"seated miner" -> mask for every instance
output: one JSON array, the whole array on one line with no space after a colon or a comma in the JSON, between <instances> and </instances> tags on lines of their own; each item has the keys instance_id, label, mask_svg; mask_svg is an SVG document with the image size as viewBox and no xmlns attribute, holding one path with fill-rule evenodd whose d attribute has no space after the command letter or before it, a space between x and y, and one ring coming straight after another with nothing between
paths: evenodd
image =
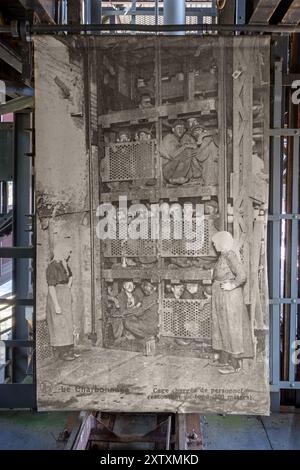
<instances>
[{"instance_id":1,"label":"seated miner","mask_svg":"<svg viewBox=\"0 0 300 470\"><path fill-rule=\"evenodd\" d=\"M172 132L169 133L163 138L160 149L160 156L164 159L163 168L163 176L168 183L175 184L183 184L189 181L189 178L185 175L186 171L186 161L185 163L186 152L185 154L186 146L182 144L181 140L186 131L185 124L183 120L176 120L172 127Z\"/></svg>"},{"instance_id":2,"label":"seated miner","mask_svg":"<svg viewBox=\"0 0 300 470\"><path fill-rule=\"evenodd\" d=\"M117 137L117 143L121 143L130 142L131 140L131 133L129 129L125 128L118 132Z\"/></svg>"},{"instance_id":3,"label":"seated miner","mask_svg":"<svg viewBox=\"0 0 300 470\"><path fill-rule=\"evenodd\" d=\"M203 286L198 283L194 282L196 283L188 283L186 284L186 288L182 296L183 299L206 299L206 295L205 297Z\"/></svg>"},{"instance_id":4,"label":"seated miner","mask_svg":"<svg viewBox=\"0 0 300 470\"><path fill-rule=\"evenodd\" d=\"M140 99L139 108L143 110L146 109L152 108L153 106L151 98L151 94L145 91L142 93Z\"/></svg>"},{"instance_id":5,"label":"seated miner","mask_svg":"<svg viewBox=\"0 0 300 470\"><path fill-rule=\"evenodd\" d=\"M136 137L139 142L147 142L151 140L152 136L151 130L147 128L142 128L138 130L136 134Z\"/></svg>"},{"instance_id":6,"label":"seated miner","mask_svg":"<svg viewBox=\"0 0 300 470\"><path fill-rule=\"evenodd\" d=\"M197 147L197 151L193 153L194 157L193 159L194 165L199 165L199 170L201 166L201 178L205 186L214 186L218 184L218 168L219 150L217 142L216 144L217 138L214 130L206 130L203 125L197 125L192 128L191 133L195 140Z\"/></svg>"},{"instance_id":7,"label":"seated miner","mask_svg":"<svg viewBox=\"0 0 300 470\"><path fill-rule=\"evenodd\" d=\"M177 300L181 299L183 295L184 291L184 285L181 283L171 284L171 291L173 294L173 298Z\"/></svg>"},{"instance_id":8,"label":"seated miner","mask_svg":"<svg viewBox=\"0 0 300 470\"><path fill-rule=\"evenodd\" d=\"M158 331L158 325L159 321L158 314L158 297L155 286L150 281L144 281L141 286L141 292L138 298L142 298L140 306L133 313L125 315L124 322L124 327L126 332L127 338L131 335L136 339L146 339L157 335Z\"/></svg>"},{"instance_id":9,"label":"seated miner","mask_svg":"<svg viewBox=\"0 0 300 470\"><path fill-rule=\"evenodd\" d=\"M179 125L177 120L172 130L173 135L169 134L163 139L161 150L161 157L168 160L163 166L163 174L166 181L172 184L183 184L195 181L199 183L208 185L217 184L215 176L217 161L215 162L217 154L215 144L210 132L205 130L204 127L197 123L198 121L193 118L192 122L194 125L186 133L184 124ZM177 126L180 133L177 132ZM208 162L206 161L211 157Z\"/></svg>"},{"instance_id":10,"label":"seated miner","mask_svg":"<svg viewBox=\"0 0 300 470\"><path fill-rule=\"evenodd\" d=\"M194 117L191 117L186 120L186 126L187 130L183 137L182 138L182 143L195 145L196 143L196 141L194 137L192 132L195 127L199 125L199 121L198 118Z\"/></svg>"},{"instance_id":11,"label":"seated miner","mask_svg":"<svg viewBox=\"0 0 300 470\"><path fill-rule=\"evenodd\" d=\"M114 295L113 290L113 286L108 284L106 290L105 288L102 294L103 300L104 309L108 311L112 311L120 308L119 302L116 296Z\"/></svg>"},{"instance_id":12,"label":"seated miner","mask_svg":"<svg viewBox=\"0 0 300 470\"><path fill-rule=\"evenodd\" d=\"M131 334L126 334L124 327L124 318L128 315L133 313L140 307L142 303L143 295L139 288L135 289L134 283L130 281L124 281L121 291L116 298L118 303L119 307L114 310L111 317L111 323L112 327L113 335L116 341L120 341L124 336L128 339L132 339Z\"/></svg>"}]
</instances>

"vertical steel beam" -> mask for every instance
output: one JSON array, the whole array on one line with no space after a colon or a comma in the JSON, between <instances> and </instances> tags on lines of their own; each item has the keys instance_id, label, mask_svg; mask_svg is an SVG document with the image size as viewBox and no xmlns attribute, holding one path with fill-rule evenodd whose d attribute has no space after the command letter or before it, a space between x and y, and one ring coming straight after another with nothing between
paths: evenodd
<instances>
[{"instance_id":1,"label":"vertical steel beam","mask_svg":"<svg viewBox=\"0 0 300 470\"><path fill-rule=\"evenodd\" d=\"M84 3L84 23L87 24L92 24L92 0L85 0Z\"/></svg>"},{"instance_id":2,"label":"vertical steel beam","mask_svg":"<svg viewBox=\"0 0 300 470\"><path fill-rule=\"evenodd\" d=\"M292 345L296 339L297 323L297 305L296 300L298 296L298 278L297 274L298 268L298 248L299 226L299 220L297 216L299 212L299 136L294 136L293 155L293 172L292 195L292 211L293 215L292 224L291 253L291 293L292 303L290 309L290 332L289 345L290 349L289 366L289 381L294 384L295 378L295 365L293 362Z\"/></svg>"},{"instance_id":3,"label":"vertical steel beam","mask_svg":"<svg viewBox=\"0 0 300 470\"><path fill-rule=\"evenodd\" d=\"M136 0L131 0L132 3L131 8L131 24L136 24Z\"/></svg>"},{"instance_id":4,"label":"vertical steel beam","mask_svg":"<svg viewBox=\"0 0 300 470\"><path fill-rule=\"evenodd\" d=\"M186 18L186 9L185 0L164 0L164 25L176 25L185 24ZM184 31L180 31L174 32L168 34L175 35L185 35Z\"/></svg>"},{"instance_id":5,"label":"vertical steel beam","mask_svg":"<svg viewBox=\"0 0 300 470\"><path fill-rule=\"evenodd\" d=\"M246 22L246 0L236 0L235 22L235 24L240 25L244 25Z\"/></svg>"},{"instance_id":6,"label":"vertical steel beam","mask_svg":"<svg viewBox=\"0 0 300 470\"><path fill-rule=\"evenodd\" d=\"M159 23L159 0L155 0L155 13L154 11L155 17L155 25L158 25Z\"/></svg>"},{"instance_id":7,"label":"vertical steel beam","mask_svg":"<svg viewBox=\"0 0 300 470\"><path fill-rule=\"evenodd\" d=\"M14 246L30 247L31 243L31 235L27 228L28 226L28 216L31 212L32 194L31 177L31 159L28 155L31 151L31 136L28 130L31 126L31 115L29 111L15 113L15 162L14 185L14 225L13 223ZM13 286L16 298L24 299L28 298L30 287L30 275L31 259L14 259L14 284ZM13 358L13 381L17 383L22 382L25 378L28 366L27 348L15 348ZM28 340L28 325L25 316L26 306L17 305L15 309L13 333L13 339Z\"/></svg>"},{"instance_id":8,"label":"vertical steel beam","mask_svg":"<svg viewBox=\"0 0 300 470\"><path fill-rule=\"evenodd\" d=\"M270 282L270 295L272 299L279 299L280 295L280 254L281 232L281 223L279 217L281 210L281 150L282 148L280 135L273 138L273 148L271 166L271 179L272 183L271 188L270 208L273 215L278 216L271 224L271 242L272 258ZM271 312L270 325L271 329L270 334L270 349L271 351L270 376L273 387L278 388L277 397L274 395L271 400L274 406L280 402L279 396L280 368L280 305L278 303L270 305L270 314ZM273 128L282 128L282 61L276 61L275 66L274 101L273 112Z\"/></svg>"},{"instance_id":9,"label":"vertical steel beam","mask_svg":"<svg viewBox=\"0 0 300 470\"><path fill-rule=\"evenodd\" d=\"M101 24L102 10L102 1L100 0L91 0L91 20L92 24Z\"/></svg>"}]
</instances>

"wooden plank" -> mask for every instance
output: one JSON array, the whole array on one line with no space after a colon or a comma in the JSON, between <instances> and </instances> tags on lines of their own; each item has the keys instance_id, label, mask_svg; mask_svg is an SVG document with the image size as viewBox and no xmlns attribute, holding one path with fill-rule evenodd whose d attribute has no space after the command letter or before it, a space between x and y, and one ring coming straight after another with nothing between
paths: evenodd
<instances>
[{"instance_id":1,"label":"wooden plank","mask_svg":"<svg viewBox=\"0 0 300 470\"><path fill-rule=\"evenodd\" d=\"M225 85L230 86L227 81L228 77L226 73L226 54L228 54L225 45L225 38L219 38L219 56L218 79L218 96L219 100L218 115L218 128L220 141L218 163L218 199L220 219L220 230L227 230L227 202L228 198L227 191L227 117L226 107L228 90Z\"/></svg>"},{"instance_id":2,"label":"wooden plank","mask_svg":"<svg viewBox=\"0 0 300 470\"><path fill-rule=\"evenodd\" d=\"M286 24L297 25L300 23L300 0L294 0L285 15L281 22L282 24Z\"/></svg>"},{"instance_id":3,"label":"wooden plank","mask_svg":"<svg viewBox=\"0 0 300 470\"><path fill-rule=\"evenodd\" d=\"M212 270L204 270L192 268L165 269L152 268L125 268L117 267L110 269L104 269L102 273L102 277L107 280L114 279L128 279L128 277L135 279L150 279L154 282L157 281L158 283L161 279L184 280L210 280L212 277Z\"/></svg>"},{"instance_id":4,"label":"wooden plank","mask_svg":"<svg viewBox=\"0 0 300 470\"><path fill-rule=\"evenodd\" d=\"M201 426L201 418L199 414L183 414L179 413L177 420L177 450L199 451L203 449L203 442Z\"/></svg>"},{"instance_id":5,"label":"wooden plank","mask_svg":"<svg viewBox=\"0 0 300 470\"><path fill-rule=\"evenodd\" d=\"M278 6L280 4L281 0L259 0L257 5L250 19L249 24L264 23L268 23L271 17Z\"/></svg>"},{"instance_id":6,"label":"wooden plank","mask_svg":"<svg viewBox=\"0 0 300 470\"><path fill-rule=\"evenodd\" d=\"M98 123L105 128L109 128L113 124L125 122L137 122L142 120L155 121L160 117L167 117L170 119L176 119L179 115L198 112L204 113L208 113L215 110L215 99L206 99L204 100L192 100L174 104L167 104L147 109L134 109L115 112L99 116Z\"/></svg>"},{"instance_id":7,"label":"wooden plank","mask_svg":"<svg viewBox=\"0 0 300 470\"><path fill-rule=\"evenodd\" d=\"M182 414L183 413L178 413L177 416L176 425L177 431L176 450L187 450L187 446L186 425L186 415Z\"/></svg>"},{"instance_id":8,"label":"wooden plank","mask_svg":"<svg viewBox=\"0 0 300 470\"><path fill-rule=\"evenodd\" d=\"M154 190L156 189L136 189L130 190L126 193L128 201L137 200L145 200L146 197L150 202L157 202L161 199L168 199L172 200L181 198L204 197L208 198L212 196L216 196L218 194L218 190L217 186L203 186L195 184L188 185L189 184L185 185L160 189ZM113 191L109 193L101 193L101 202L107 202L118 201L120 196L124 196L124 191Z\"/></svg>"},{"instance_id":9,"label":"wooden plank","mask_svg":"<svg viewBox=\"0 0 300 470\"><path fill-rule=\"evenodd\" d=\"M198 414L187 414L185 415L186 423L187 445L187 449L190 451L202 450L203 449L202 444L203 438L202 440L202 435L200 415Z\"/></svg>"}]
</instances>

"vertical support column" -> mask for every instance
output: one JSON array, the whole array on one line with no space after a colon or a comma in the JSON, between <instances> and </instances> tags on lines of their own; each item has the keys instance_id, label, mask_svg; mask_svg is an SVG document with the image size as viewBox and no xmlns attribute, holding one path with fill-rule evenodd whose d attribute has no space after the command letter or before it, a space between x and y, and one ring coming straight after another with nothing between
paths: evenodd
<instances>
[{"instance_id":1,"label":"vertical support column","mask_svg":"<svg viewBox=\"0 0 300 470\"><path fill-rule=\"evenodd\" d=\"M218 125L220 138L219 151L219 160L218 195L219 211L222 230L227 230L227 203L228 199L227 188L227 137L226 133L227 127L226 103L227 97L226 88L227 84L226 63L226 57L227 51L225 45L225 39L221 37L219 39L219 56L218 79L218 98L219 103L218 110Z\"/></svg>"},{"instance_id":2,"label":"vertical support column","mask_svg":"<svg viewBox=\"0 0 300 470\"><path fill-rule=\"evenodd\" d=\"M272 263L270 267L270 297L273 299L279 299L280 295L280 253L281 225L279 215L281 210L281 136L274 136L273 141L271 167L271 182L272 180L270 203L270 210L272 214L278 216L271 223L271 228L270 233L271 241L270 245L272 252ZM271 395L271 404L276 407L273 411L278 411L278 406L280 402L280 392L279 388L280 376L280 303L270 305L270 348L271 352L270 377L274 392ZM274 101L273 120L273 128L282 128L282 61L276 61L275 66Z\"/></svg>"},{"instance_id":3,"label":"vertical support column","mask_svg":"<svg viewBox=\"0 0 300 470\"><path fill-rule=\"evenodd\" d=\"M299 149L300 151L299 142L299 136L294 136L293 151L293 172L292 195L292 211L293 215L292 224L291 249L291 295L292 303L290 309L290 330L289 345L290 349L289 362L289 382L294 383L295 379L296 367L293 361L293 352L292 345L296 339L297 329L297 312L298 304L297 306L298 290L298 251L299 229L299 221L298 217L299 209Z\"/></svg>"},{"instance_id":4,"label":"vertical support column","mask_svg":"<svg viewBox=\"0 0 300 470\"><path fill-rule=\"evenodd\" d=\"M178 25L185 24L185 19L186 21L185 14L186 13L185 6L185 0L164 0L164 25ZM172 32L168 34L175 35L183 35L186 33L183 31L176 32Z\"/></svg>"},{"instance_id":5,"label":"vertical support column","mask_svg":"<svg viewBox=\"0 0 300 470\"><path fill-rule=\"evenodd\" d=\"M30 112L26 111L15 114L15 163L14 186L14 246L30 247L31 243L31 236L28 230L28 216L31 212L31 159L28 155L31 151L31 137L29 132L27 131L31 126ZM14 264L14 283L13 287L17 299L26 299L30 290L31 284L30 273L31 259L15 259ZM26 375L28 365L27 348L15 348L13 360L13 382L22 382ZM25 315L26 307L18 305L15 309L13 333L14 339L28 339L28 325Z\"/></svg>"},{"instance_id":6,"label":"vertical support column","mask_svg":"<svg viewBox=\"0 0 300 470\"><path fill-rule=\"evenodd\" d=\"M234 216L233 232L247 275L247 282L244 290L246 303L250 304L250 291L249 287L250 273L250 244L252 240L253 224L252 204L249 196L252 188L252 145L253 123L253 69L249 55L244 53L253 49L253 40L242 36L233 39L233 151L233 172L232 189Z\"/></svg>"},{"instance_id":7,"label":"vertical support column","mask_svg":"<svg viewBox=\"0 0 300 470\"><path fill-rule=\"evenodd\" d=\"M102 0L91 0L91 23L94 24L101 24L102 20Z\"/></svg>"},{"instance_id":8,"label":"vertical support column","mask_svg":"<svg viewBox=\"0 0 300 470\"><path fill-rule=\"evenodd\" d=\"M155 25L158 25L159 23L159 0L155 0Z\"/></svg>"},{"instance_id":9,"label":"vertical support column","mask_svg":"<svg viewBox=\"0 0 300 470\"><path fill-rule=\"evenodd\" d=\"M85 0L84 3L84 23L87 24L92 24L92 0Z\"/></svg>"},{"instance_id":10,"label":"vertical support column","mask_svg":"<svg viewBox=\"0 0 300 470\"><path fill-rule=\"evenodd\" d=\"M85 0L84 3L84 23L87 24L101 24L101 13L102 9L101 8L101 0Z\"/></svg>"},{"instance_id":11,"label":"vertical support column","mask_svg":"<svg viewBox=\"0 0 300 470\"><path fill-rule=\"evenodd\" d=\"M244 25L246 22L246 0L236 0L235 22L236 25Z\"/></svg>"},{"instance_id":12,"label":"vertical support column","mask_svg":"<svg viewBox=\"0 0 300 470\"><path fill-rule=\"evenodd\" d=\"M132 0L131 13L131 24L136 24L136 0Z\"/></svg>"}]
</instances>

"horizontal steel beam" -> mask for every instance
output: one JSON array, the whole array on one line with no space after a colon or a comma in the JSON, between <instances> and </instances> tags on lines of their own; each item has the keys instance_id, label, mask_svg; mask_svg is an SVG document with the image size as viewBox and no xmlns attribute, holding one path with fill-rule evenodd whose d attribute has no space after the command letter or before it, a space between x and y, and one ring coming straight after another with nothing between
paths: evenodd
<instances>
[{"instance_id":1,"label":"horizontal steel beam","mask_svg":"<svg viewBox=\"0 0 300 470\"><path fill-rule=\"evenodd\" d=\"M11 306L34 306L34 300L32 299L17 299L13 298L11 299L5 298L1 298L0 301L0 308L2 305Z\"/></svg>"},{"instance_id":2,"label":"horizontal steel beam","mask_svg":"<svg viewBox=\"0 0 300 470\"><path fill-rule=\"evenodd\" d=\"M268 221L272 221L287 220L300 220L300 214L296 213L294 214L270 214L268 217Z\"/></svg>"},{"instance_id":3,"label":"horizontal steel beam","mask_svg":"<svg viewBox=\"0 0 300 470\"><path fill-rule=\"evenodd\" d=\"M33 348L34 346L34 341L32 340L3 340L1 341L5 344L6 348Z\"/></svg>"},{"instance_id":4,"label":"horizontal steel beam","mask_svg":"<svg viewBox=\"0 0 300 470\"><path fill-rule=\"evenodd\" d=\"M35 254L35 249L32 247L0 247L0 258L34 258Z\"/></svg>"},{"instance_id":5,"label":"horizontal steel beam","mask_svg":"<svg viewBox=\"0 0 300 470\"><path fill-rule=\"evenodd\" d=\"M139 16L155 16L155 7L152 8L146 7L138 7L134 9L129 10L125 8L115 9L108 7L102 7L102 15L107 16L130 16L134 15ZM186 16L216 16L216 9L209 7L204 7L200 8L196 7L197 8L186 8ZM161 6L159 9L159 15L163 17L164 10Z\"/></svg>"},{"instance_id":6,"label":"horizontal steel beam","mask_svg":"<svg viewBox=\"0 0 300 470\"><path fill-rule=\"evenodd\" d=\"M269 299L269 303L270 305L287 304L300 304L300 299L298 298L277 298L273 299Z\"/></svg>"},{"instance_id":7,"label":"horizontal steel beam","mask_svg":"<svg viewBox=\"0 0 300 470\"><path fill-rule=\"evenodd\" d=\"M37 24L31 25L28 23L26 27L29 34L53 34L61 32L72 33L88 32L115 31L121 31L125 32L129 31L140 32L158 32L165 33L179 31L198 31L233 32L243 32L248 33L253 32L269 33L288 34L300 32L300 26L296 25L268 25L256 24L238 25L200 24L166 25L152 25L124 24L120 25L116 24L99 24L57 25ZM2 29L0 26L0 33Z\"/></svg>"},{"instance_id":8,"label":"horizontal steel beam","mask_svg":"<svg viewBox=\"0 0 300 470\"><path fill-rule=\"evenodd\" d=\"M36 384L0 384L0 408L20 408L31 409L36 408Z\"/></svg>"},{"instance_id":9,"label":"horizontal steel beam","mask_svg":"<svg viewBox=\"0 0 300 470\"><path fill-rule=\"evenodd\" d=\"M32 108L34 105L34 97L32 96L24 96L16 98L15 98L11 100L6 103L0 105L0 115L9 114L7 113L12 113L28 108Z\"/></svg>"},{"instance_id":10,"label":"horizontal steel beam","mask_svg":"<svg viewBox=\"0 0 300 470\"><path fill-rule=\"evenodd\" d=\"M34 96L34 89L25 85L21 83L16 82L7 80L3 80L5 84L5 94L14 98L16 95L23 96Z\"/></svg>"},{"instance_id":11,"label":"horizontal steel beam","mask_svg":"<svg viewBox=\"0 0 300 470\"><path fill-rule=\"evenodd\" d=\"M279 129L278 128L276 129L270 129L269 131L269 135L272 137L277 136L275 137L286 136L295 136L300 135L300 129L283 128Z\"/></svg>"}]
</instances>

